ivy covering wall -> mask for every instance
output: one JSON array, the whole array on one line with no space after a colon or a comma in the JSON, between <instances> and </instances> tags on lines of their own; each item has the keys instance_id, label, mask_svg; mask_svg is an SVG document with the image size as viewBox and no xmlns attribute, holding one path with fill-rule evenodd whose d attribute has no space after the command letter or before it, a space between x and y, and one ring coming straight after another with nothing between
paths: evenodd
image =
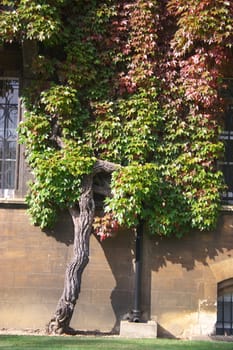
<instances>
[{"instance_id":1,"label":"ivy covering wall","mask_svg":"<svg viewBox=\"0 0 233 350\"><path fill-rule=\"evenodd\" d=\"M25 121L20 127L20 137L27 149L27 158L36 179L30 186L28 201L34 222L42 226L52 225L60 208L72 207L79 200L83 176L92 172L93 167L97 160L109 161L119 166L113 173L111 181L111 195L107 195L104 201L104 209L107 214L106 220L96 222L96 229L103 238L109 234L113 226L118 224L133 227L141 220L146 221L148 232L163 235L175 235L180 236L190 228L205 230L215 225L220 204L220 194L224 187L223 176L216 166L216 162L223 154L223 145L219 138L223 123L224 104L218 93L220 85L224 87L222 78L232 75L232 48L233 2L220 0L177 0L157 1L133 0L129 1L103 0L37 0L1 1L0 24L0 37L2 43L37 41L38 53L31 68L34 77L29 88L24 93L24 100L27 110Z\"/></svg>"}]
</instances>

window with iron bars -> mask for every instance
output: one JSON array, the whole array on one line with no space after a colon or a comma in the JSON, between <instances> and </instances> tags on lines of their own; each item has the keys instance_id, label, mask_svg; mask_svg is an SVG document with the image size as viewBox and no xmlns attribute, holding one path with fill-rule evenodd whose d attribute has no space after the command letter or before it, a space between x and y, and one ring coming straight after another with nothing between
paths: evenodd
<instances>
[{"instance_id":1,"label":"window with iron bars","mask_svg":"<svg viewBox=\"0 0 233 350\"><path fill-rule=\"evenodd\" d=\"M17 132L16 132L18 121L18 109L19 87L19 80L16 78L0 78L0 198L13 198L14 196L16 173L17 145Z\"/></svg>"},{"instance_id":2,"label":"window with iron bars","mask_svg":"<svg viewBox=\"0 0 233 350\"><path fill-rule=\"evenodd\" d=\"M233 335L233 278L223 281L218 284L218 292L217 311L216 335L223 335L227 336L229 335Z\"/></svg>"},{"instance_id":3,"label":"window with iron bars","mask_svg":"<svg viewBox=\"0 0 233 350\"><path fill-rule=\"evenodd\" d=\"M231 79L224 79L224 83L227 87L220 91L222 97L226 100L227 104L224 119L225 120L224 131L221 133L220 138L224 143L225 148L224 159L218 163L221 170L222 170L227 188L225 192L222 195L223 204L233 205L233 78Z\"/></svg>"}]
</instances>

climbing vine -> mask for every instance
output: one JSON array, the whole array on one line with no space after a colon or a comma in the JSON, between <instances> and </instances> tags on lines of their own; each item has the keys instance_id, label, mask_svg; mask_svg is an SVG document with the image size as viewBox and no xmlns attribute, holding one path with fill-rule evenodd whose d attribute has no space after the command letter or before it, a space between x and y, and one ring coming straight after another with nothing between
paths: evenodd
<instances>
[{"instance_id":1,"label":"climbing vine","mask_svg":"<svg viewBox=\"0 0 233 350\"><path fill-rule=\"evenodd\" d=\"M29 209L34 221L42 226L52 225L60 208L70 207L79 200L83 176L91 173L97 159L109 161L120 166L110 180L111 191L103 201L103 209L115 228L115 222L132 228L143 218L147 223L147 230L153 234L182 236L189 228L208 229L215 225L220 202L220 194L224 187L222 173L216 169L216 160L223 155L223 146L219 139L222 126L222 114L224 106L218 92L222 77L231 76L233 12L233 5L231 1L195 0L188 1L180 0L155 1L135 0L128 1L114 0L38 0L1 1L0 24L0 36L2 44L16 42L22 44L26 40L38 42L38 54L34 57L31 69L33 76L32 85L23 92L27 113L19 129L21 142L26 145L28 162L33 170L35 180L31 183L28 197ZM101 226L98 218L94 228Z\"/></svg>"}]
</instances>

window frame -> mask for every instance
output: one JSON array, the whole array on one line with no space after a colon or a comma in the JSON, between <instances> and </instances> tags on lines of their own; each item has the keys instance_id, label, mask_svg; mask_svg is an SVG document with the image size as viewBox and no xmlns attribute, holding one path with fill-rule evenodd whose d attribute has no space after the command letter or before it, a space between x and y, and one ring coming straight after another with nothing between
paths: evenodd
<instances>
[{"instance_id":1,"label":"window frame","mask_svg":"<svg viewBox=\"0 0 233 350\"><path fill-rule=\"evenodd\" d=\"M225 143L224 159L218 161L218 169L222 171L223 175L226 185L229 185L228 189L222 193L222 203L225 210L227 206L233 206L233 157L230 159L230 152L228 153L229 148L232 143L232 150L233 151L233 78L228 77L223 79L223 83L225 83L226 87L220 89L219 94L222 99L224 99L226 108L224 114L224 122L226 126L222 131L219 137L220 140ZM232 178L231 183L229 184L231 176ZM232 151L232 156L233 156L233 152ZM232 87L232 92L231 90Z\"/></svg>"},{"instance_id":2,"label":"window frame","mask_svg":"<svg viewBox=\"0 0 233 350\"><path fill-rule=\"evenodd\" d=\"M220 335L229 336L233 335L233 278L231 278L218 283L217 309L217 314L216 331L216 335Z\"/></svg>"},{"instance_id":3,"label":"window frame","mask_svg":"<svg viewBox=\"0 0 233 350\"><path fill-rule=\"evenodd\" d=\"M13 205L26 207L25 199L27 192L27 183L31 177L30 169L26 163L25 156L25 149L24 145L19 144L18 139L18 134L17 132L16 143L16 159L14 176L15 176L13 196L3 196L0 188L0 207L10 206ZM17 127L24 118L24 107L23 102L21 96L21 90L23 81L21 74L2 74L0 77L1 80L5 80L9 79L18 81L18 100L17 107L18 105L17 122Z\"/></svg>"},{"instance_id":4,"label":"window frame","mask_svg":"<svg viewBox=\"0 0 233 350\"><path fill-rule=\"evenodd\" d=\"M17 96L16 94L16 101L10 102L10 100L8 106L3 100L2 107L3 111L2 118L3 122L2 139L1 176L0 198L15 198L16 182L16 175L18 152L18 141L17 128L19 121L19 97L20 81L19 77L13 76L0 76L0 82L7 82L7 81L11 82L14 89L13 83L14 84L16 83ZM15 109L16 117L13 121L14 128L13 129L13 140L9 140L12 135L10 135L10 130L6 123L11 122L11 118L7 121L6 119L9 114L4 115L4 108L8 107L10 111L11 108ZM14 152L16 156L12 158L6 156L5 153L10 142L14 142L13 154ZM7 163L8 165L13 162L13 169L9 171L7 176ZM10 177L12 177L12 182L6 180L6 177L11 173ZM12 95L14 96L14 92Z\"/></svg>"}]
</instances>

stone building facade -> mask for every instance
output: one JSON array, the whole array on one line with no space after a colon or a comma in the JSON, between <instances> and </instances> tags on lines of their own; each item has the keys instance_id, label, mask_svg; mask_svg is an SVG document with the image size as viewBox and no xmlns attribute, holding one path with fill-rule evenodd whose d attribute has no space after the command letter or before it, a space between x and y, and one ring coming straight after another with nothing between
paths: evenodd
<instances>
[{"instance_id":1,"label":"stone building facade","mask_svg":"<svg viewBox=\"0 0 233 350\"><path fill-rule=\"evenodd\" d=\"M222 212L217 230L210 233L194 232L181 240L173 239L161 239L144 236L143 245L141 300L142 321L157 319L158 325L158 336L180 337L184 338L216 334L217 318L225 324L225 333L230 332L230 310L233 304L228 300L233 291L233 215L229 212ZM20 204L3 204L0 209L1 242L0 267L0 328L44 328L54 311L62 290L65 269L72 253L72 225L68 215L64 214L53 231L42 232L38 227L32 226L24 207ZM72 321L72 327L78 330L109 332L119 332L120 319L124 319L133 306L134 280L135 237L132 232L119 232L117 236L101 243L93 234L91 240L90 261L83 274L81 292ZM225 306L225 320L218 315ZM223 306L220 302L223 294L227 296ZM222 323L217 326L223 328Z\"/></svg>"},{"instance_id":2,"label":"stone building facade","mask_svg":"<svg viewBox=\"0 0 233 350\"><path fill-rule=\"evenodd\" d=\"M221 213L217 229L209 233L193 232L180 240L144 236L142 254L141 321L158 320L158 336L181 337L185 338L215 334L223 334L228 335L233 333L233 214L227 206ZM13 127L2 127L0 122L0 142L5 145L1 161L1 179L5 176L8 184L6 189L2 180L1 184L0 215L1 238L0 251L0 328L44 328L52 315L63 288L64 271L72 253L72 224L68 215L64 213L53 231L42 232L39 228L32 225L26 211L24 200L26 181L29 175L23 156L23 149L17 145ZM83 275L81 292L73 318L71 326L79 330L107 332L119 332L119 324L133 308L135 269L135 236L133 232L119 232L117 236L101 243L93 234L91 240L90 261ZM31 49L25 43L23 58L17 47L0 48L0 87L3 92L5 84L14 84L19 89L14 90L20 97L20 85L27 85L27 80L31 78L29 69ZM9 150L10 157L4 155ZM0 119L4 118L1 111ZM19 121L22 116L19 112ZM5 102L1 101L2 107Z\"/></svg>"}]
</instances>

